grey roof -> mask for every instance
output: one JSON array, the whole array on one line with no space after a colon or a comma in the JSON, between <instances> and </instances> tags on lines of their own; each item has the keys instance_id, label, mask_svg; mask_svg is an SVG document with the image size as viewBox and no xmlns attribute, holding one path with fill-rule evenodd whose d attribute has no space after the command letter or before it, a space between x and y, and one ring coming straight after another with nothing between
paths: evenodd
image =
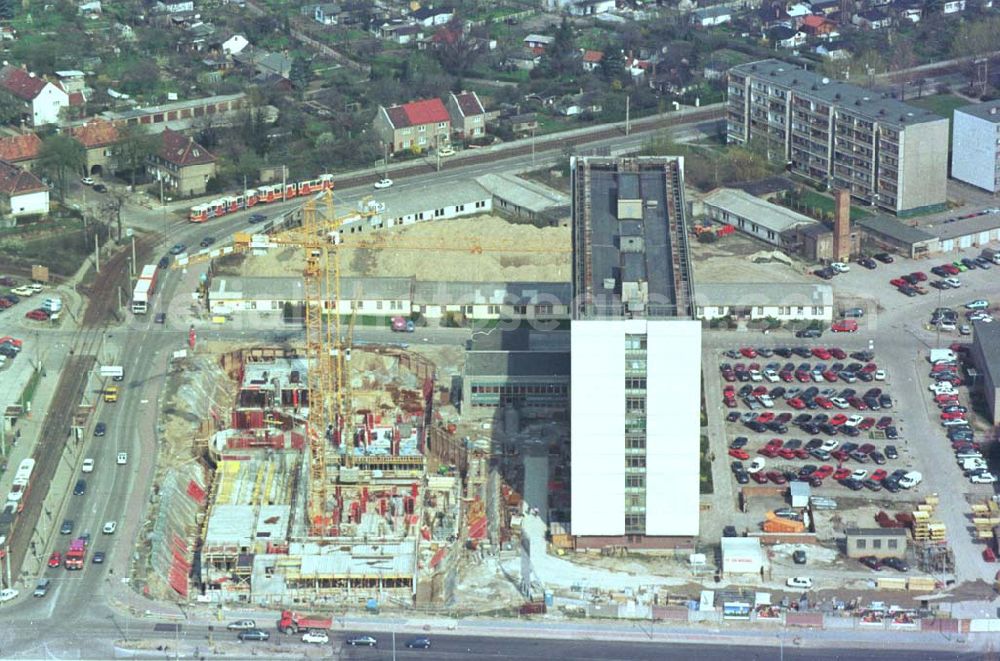
<instances>
[{"instance_id":1,"label":"grey roof","mask_svg":"<svg viewBox=\"0 0 1000 661\"><path fill-rule=\"evenodd\" d=\"M442 185L422 187L416 196L411 191L395 190L379 191L376 196L377 201L385 204L385 210L381 215L386 218L400 218L422 212L431 212L441 208L460 205L469 205L480 200L489 200L491 196L488 190L476 182L453 182L446 185Z\"/></svg>"},{"instance_id":2,"label":"grey roof","mask_svg":"<svg viewBox=\"0 0 1000 661\"><path fill-rule=\"evenodd\" d=\"M961 112L993 123L1000 123L1000 100L994 100L965 106L955 109L955 113Z\"/></svg>"},{"instance_id":3,"label":"grey roof","mask_svg":"<svg viewBox=\"0 0 1000 661\"><path fill-rule=\"evenodd\" d=\"M739 183L733 183L729 188L741 190L749 194L759 197L782 191L793 190L796 186L795 182L783 176L773 176L751 182Z\"/></svg>"},{"instance_id":4,"label":"grey roof","mask_svg":"<svg viewBox=\"0 0 1000 661\"><path fill-rule=\"evenodd\" d=\"M727 7L719 5L712 6L695 9L693 13L700 18L715 18L723 16L732 15L732 10Z\"/></svg>"},{"instance_id":5,"label":"grey roof","mask_svg":"<svg viewBox=\"0 0 1000 661\"><path fill-rule=\"evenodd\" d=\"M512 351L474 351L466 355L465 372L468 377L479 376L561 377L570 377L570 355L568 351L558 352Z\"/></svg>"},{"instance_id":6,"label":"grey roof","mask_svg":"<svg viewBox=\"0 0 1000 661\"><path fill-rule=\"evenodd\" d=\"M741 190L725 188L720 188L711 192L703 198L704 204L712 206L749 220L760 226L773 231L779 233L800 225L817 224L817 220L754 196Z\"/></svg>"},{"instance_id":7,"label":"grey roof","mask_svg":"<svg viewBox=\"0 0 1000 661\"><path fill-rule=\"evenodd\" d=\"M565 330L535 330L526 324L509 330L502 330L498 327L493 331L475 334L471 342L471 351L570 351L570 332Z\"/></svg>"},{"instance_id":8,"label":"grey roof","mask_svg":"<svg viewBox=\"0 0 1000 661\"><path fill-rule=\"evenodd\" d=\"M101 114L102 117L110 120L119 119L128 119L134 117L138 117L154 113L166 113L170 111L211 104L243 99L246 95L243 93L199 98L159 105L121 111L107 111Z\"/></svg>"},{"instance_id":9,"label":"grey roof","mask_svg":"<svg viewBox=\"0 0 1000 661\"><path fill-rule=\"evenodd\" d=\"M804 306L831 307L834 302L832 287L828 284L810 283L705 283L699 282L695 292L695 305L700 307L745 306Z\"/></svg>"},{"instance_id":10,"label":"grey roof","mask_svg":"<svg viewBox=\"0 0 1000 661\"><path fill-rule=\"evenodd\" d=\"M989 323L974 321L972 325L974 330L974 344L979 347L979 352L982 356L985 364L977 366L989 373L990 381L995 384L1000 380L1000 323L995 322Z\"/></svg>"},{"instance_id":11,"label":"grey roof","mask_svg":"<svg viewBox=\"0 0 1000 661\"><path fill-rule=\"evenodd\" d=\"M235 293L245 300L303 300L304 296L301 277L293 276L287 277L238 277L216 278L210 291L210 297ZM410 300L414 279L399 277L355 277L341 276L341 295L343 299L366 300Z\"/></svg>"},{"instance_id":12,"label":"grey roof","mask_svg":"<svg viewBox=\"0 0 1000 661\"><path fill-rule=\"evenodd\" d=\"M731 70L792 89L799 95L812 96L849 112L883 124L902 126L945 120L939 114L898 101L883 93L862 88L845 82L828 79L818 74L775 59L769 59L736 66Z\"/></svg>"},{"instance_id":13,"label":"grey roof","mask_svg":"<svg viewBox=\"0 0 1000 661\"><path fill-rule=\"evenodd\" d=\"M853 536L907 536L907 531L902 528L867 528L849 527L844 530L846 535Z\"/></svg>"},{"instance_id":14,"label":"grey roof","mask_svg":"<svg viewBox=\"0 0 1000 661\"><path fill-rule=\"evenodd\" d=\"M556 190L532 181L520 178L511 174L504 173L500 174L485 174L474 180L494 196L518 207L535 212L557 207L569 205L570 201L568 196Z\"/></svg>"},{"instance_id":15,"label":"grey roof","mask_svg":"<svg viewBox=\"0 0 1000 661\"><path fill-rule=\"evenodd\" d=\"M865 230L888 237L903 244L910 245L932 240L936 237L916 227L909 226L890 216L884 215L877 215L858 219L855 224Z\"/></svg>"},{"instance_id":16,"label":"grey roof","mask_svg":"<svg viewBox=\"0 0 1000 661\"><path fill-rule=\"evenodd\" d=\"M958 219L953 222L947 222L935 225L929 225L925 226L927 230L942 239L950 239L1000 228L1000 215L994 214L984 214L973 218L963 219Z\"/></svg>"},{"instance_id":17,"label":"grey roof","mask_svg":"<svg viewBox=\"0 0 1000 661\"><path fill-rule=\"evenodd\" d=\"M533 282L493 283L471 282L445 282L415 282L413 290L413 304L420 305L527 304L548 303L555 305L569 305L572 286L568 283Z\"/></svg>"}]
</instances>

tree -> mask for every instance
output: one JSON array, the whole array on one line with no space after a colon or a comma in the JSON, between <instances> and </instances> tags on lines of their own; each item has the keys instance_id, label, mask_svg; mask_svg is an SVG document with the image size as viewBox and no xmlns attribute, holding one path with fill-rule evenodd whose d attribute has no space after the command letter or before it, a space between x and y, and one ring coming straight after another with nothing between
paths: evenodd
<instances>
[{"instance_id":1,"label":"tree","mask_svg":"<svg viewBox=\"0 0 1000 661\"><path fill-rule=\"evenodd\" d=\"M301 55L296 55L292 61L289 74L289 79L296 89L304 91L310 82L312 75L312 65L310 60Z\"/></svg>"},{"instance_id":2,"label":"tree","mask_svg":"<svg viewBox=\"0 0 1000 661\"><path fill-rule=\"evenodd\" d=\"M600 62L599 71L602 78L610 83L616 81L620 82L625 79L626 73L624 55L620 49L613 48L609 48L604 51L604 55Z\"/></svg>"},{"instance_id":3,"label":"tree","mask_svg":"<svg viewBox=\"0 0 1000 661\"><path fill-rule=\"evenodd\" d=\"M24 111L23 104L11 94L0 94L0 124L12 124L17 125L24 116Z\"/></svg>"},{"instance_id":4,"label":"tree","mask_svg":"<svg viewBox=\"0 0 1000 661\"><path fill-rule=\"evenodd\" d=\"M567 18L563 17L561 24L555 33L553 42L545 50L539 68L543 77L560 76L570 73L575 70L578 65L575 56L576 51L572 27Z\"/></svg>"},{"instance_id":5,"label":"tree","mask_svg":"<svg viewBox=\"0 0 1000 661\"><path fill-rule=\"evenodd\" d=\"M268 137L268 128L263 108L257 108L248 110L246 118L242 126L242 134L243 142L259 156L265 156L270 150L270 141Z\"/></svg>"},{"instance_id":6,"label":"tree","mask_svg":"<svg viewBox=\"0 0 1000 661\"><path fill-rule=\"evenodd\" d=\"M14 18L16 9L16 5L14 0L0 0L0 19L7 20Z\"/></svg>"},{"instance_id":7,"label":"tree","mask_svg":"<svg viewBox=\"0 0 1000 661\"><path fill-rule=\"evenodd\" d=\"M989 84L989 54L995 49L997 32L1000 28L1000 17L991 17L983 20L963 22L957 31L952 43L952 55L956 57L968 57L973 58L970 69L970 84L978 86L980 95L984 95Z\"/></svg>"},{"instance_id":8,"label":"tree","mask_svg":"<svg viewBox=\"0 0 1000 661\"><path fill-rule=\"evenodd\" d=\"M65 134L55 134L45 138L40 148L38 160L38 167L58 183L60 201L64 200L68 174L82 173L86 163L86 153L82 144L75 139Z\"/></svg>"},{"instance_id":9,"label":"tree","mask_svg":"<svg viewBox=\"0 0 1000 661\"><path fill-rule=\"evenodd\" d=\"M147 159L158 150L162 142L162 136L149 134L142 125L131 124L119 129L118 140L112 148L112 155L115 165L116 172L127 170L130 176L130 183L134 189L137 173L143 170Z\"/></svg>"}]
</instances>

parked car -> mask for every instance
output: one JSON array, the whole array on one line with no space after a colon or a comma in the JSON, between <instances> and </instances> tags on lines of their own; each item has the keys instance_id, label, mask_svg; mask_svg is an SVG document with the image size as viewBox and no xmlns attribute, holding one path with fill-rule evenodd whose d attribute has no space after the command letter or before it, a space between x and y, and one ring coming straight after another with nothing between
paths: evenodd
<instances>
[{"instance_id":1,"label":"parked car","mask_svg":"<svg viewBox=\"0 0 1000 661\"><path fill-rule=\"evenodd\" d=\"M431 642L429 638L425 637L418 637L408 640L405 644L406 647L412 649L427 649L431 647Z\"/></svg>"},{"instance_id":2,"label":"parked car","mask_svg":"<svg viewBox=\"0 0 1000 661\"><path fill-rule=\"evenodd\" d=\"M358 636L351 636L345 641L347 645L356 646L360 646L377 647L377 640L373 637L369 635L360 635Z\"/></svg>"},{"instance_id":3,"label":"parked car","mask_svg":"<svg viewBox=\"0 0 1000 661\"><path fill-rule=\"evenodd\" d=\"M813 586L813 582L811 578L805 577L791 577L786 580L786 586L788 587L800 589L811 589Z\"/></svg>"},{"instance_id":4,"label":"parked car","mask_svg":"<svg viewBox=\"0 0 1000 661\"><path fill-rule=\"evenodd\" d=\"M884 252L880 252L873 255L874 259L886 264L894 263L894 258L888 253Z\"/></svg>"},{"instance_id":5,"label":"parked car","mask_svg":"<svg viewBox=\"0 0 1000 661\"><path fill-rule=\"evenodd\" d=\"M241 642L250 641L267 641L270 636L268 632L260 629L251 629L242 631L238 634L238 638Z\"/></svg>"},{"instance_id":6,"label":"parked car","mask_svg":"<svg viewBox=\"0 0 1000 661\"><path fill-rule=\"evenodd\" d=\"M394 183L390 178L384 177L374 183L374 189L379 190L390 188Z\"/></svg>"},{"instance_id":7,"label":"parked car","mask_svg":"<svg viewBox=\"0 0 1000 661\"><path fill-rule=\"evenodd\" d=\"M227 629L234 631L252 630L257 628L255 621L250 619L244 619L231 622L227 625Z\"/></svg>"}]
</instances>

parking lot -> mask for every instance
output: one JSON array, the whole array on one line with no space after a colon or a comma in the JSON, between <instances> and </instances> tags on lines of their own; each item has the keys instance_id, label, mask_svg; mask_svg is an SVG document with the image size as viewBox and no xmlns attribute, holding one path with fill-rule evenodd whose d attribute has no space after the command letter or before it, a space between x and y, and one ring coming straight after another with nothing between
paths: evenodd
<instances>
[{"instance_id":1,"label":"parking lot","mask_svg":"<svg viewBox=\"0 0 1000 661\"><path fill-rule=\"evenodd\" d=\"M720 534L724 522L740 531L760 531L766 512L788 508L787 495L754 498L745 512L739 511L739 493L777 493L793 481L809 482L814 496L836 500L838 509L816 515L817 542L832 550L846 526L878 527L874 515L883 510L891 517L912 511L927 495L941 498L934 516L945 524L955 559L955 581L992 580L997 568L982 560L985 542L976 539L969 504L989 499L994 491L989 468L977 455L991 425L975 416L960 362L945 361L934 367L929 360L931 350L969 341L973 329L968 316L991 319L999 267L974 264L980 250L922 260L894 257L891 263L878 262L872 270L852 261L848 270L831 278L841 313L849 307L863 307L856 332L831 334L828 324L820 338L797 338L787 330L772 331L767 337L747 332L707 331L703 369L711 448L715 455L713 513L707 527ZM842 557L826 567L808 567L810 575L835 568L847 579L873 576L871 569ZM943 276L959 278L959 287L931 287L928 283L946 280ZM938 394L927 389L937 378L949 382ZM893 279L925 291L905 293ZM960 274L941 269L946 262Z\"/></svg>"}]
</instances>

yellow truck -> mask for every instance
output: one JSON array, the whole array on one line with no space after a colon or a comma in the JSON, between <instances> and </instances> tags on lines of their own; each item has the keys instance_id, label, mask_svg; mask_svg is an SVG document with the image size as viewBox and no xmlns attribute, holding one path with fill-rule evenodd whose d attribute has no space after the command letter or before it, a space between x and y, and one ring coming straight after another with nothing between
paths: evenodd
<instances>
[{"instance_id":1,"label":"yellow truck","mask_svg":"<svg viewBox=\"0 0 1000 661\"><path fill-rule=\"evenodd\" d=\"M117 386L112 385L106 388L103 393L104 402L108 403L112 403L117 402L118 396L119 391Z\"/></svg>"}]
</instances>

